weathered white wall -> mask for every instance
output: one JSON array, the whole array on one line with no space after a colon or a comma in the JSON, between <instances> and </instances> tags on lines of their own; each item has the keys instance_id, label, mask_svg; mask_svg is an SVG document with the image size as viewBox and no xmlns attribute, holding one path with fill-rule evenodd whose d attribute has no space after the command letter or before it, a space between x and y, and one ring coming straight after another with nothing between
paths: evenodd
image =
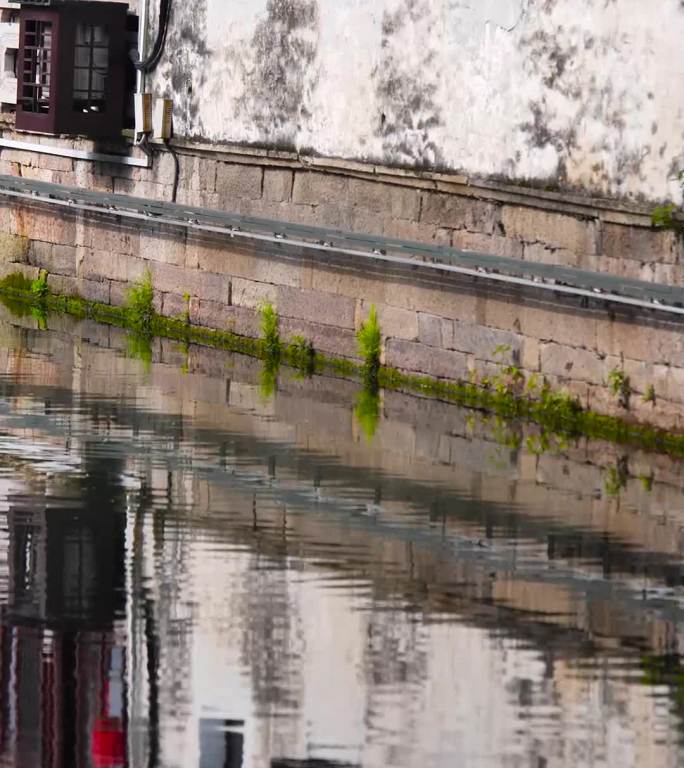
<instances>
[{"instance_id":1,"label":"weathered white wall","mask_svg":"<svg viewBox=\"0 0 684 768\"><path fill-rule=\"evenodd\" d=\"M154 77L156 92L174 95L176 133L216 142L237 142L291 148L306 152L399 165L456 170L470 174L580 188L599 193L651 199L682 198L678 175L684 167L684 71L684 1L662 0L655 6L642 0L306 0L197 0L191 3L176 3L167 60Z\"/></svg>"}]
</instances>

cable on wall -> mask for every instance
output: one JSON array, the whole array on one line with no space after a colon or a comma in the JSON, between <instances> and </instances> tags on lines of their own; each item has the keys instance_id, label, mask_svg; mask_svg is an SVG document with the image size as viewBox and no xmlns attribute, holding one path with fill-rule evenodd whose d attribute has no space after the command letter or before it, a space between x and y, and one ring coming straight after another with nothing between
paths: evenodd
<instances>
[{"instance_id":1,"label":"cable on wall","mask_svg":"<svg viewBox=\"0 0 684 768\"><path fill-rule=\"evenodd\" d=\"M158 30L156 39L152 50L147 58L135 61L135 65L136 69L144 73L152 72L159 63L163 54L169 29L171 12L172 0L161 0L160 5Z\"/></svg>"}]
</instances>

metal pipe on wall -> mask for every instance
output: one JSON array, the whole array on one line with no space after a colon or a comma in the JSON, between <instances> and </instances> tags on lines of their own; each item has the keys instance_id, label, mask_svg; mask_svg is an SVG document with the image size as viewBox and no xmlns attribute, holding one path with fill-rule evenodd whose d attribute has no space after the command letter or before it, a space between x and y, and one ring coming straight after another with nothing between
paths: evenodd
<instances>
[{"instance_id":1,"label":"metal pipe on wall","mask_svg":"<svg viewBox=\"0 0 684 768\"><path fill-rule=\"evenodd\" d=\"M148 20L148 4L149 0L140 0L139 26L138 33L138 50L139 58L142 62L146 57L146 43ZM141 69L137 69L137 93L143 93L145 86L145 71Z\"/></svg>"},{"instance_id":2,"label":"metal pipe on wall","mask_svg":"<svg viewBox=\"0 0 684 768\"><path fill-rule=\"evenodd\" d=\"M86 150L78 150L71 148L0 138L0 149L13 149L17 150L90 161L124 165L149 169L152 165L151 157L138 158L127 155L110 154L93 152Z\"/></svg>"}]
</instances>

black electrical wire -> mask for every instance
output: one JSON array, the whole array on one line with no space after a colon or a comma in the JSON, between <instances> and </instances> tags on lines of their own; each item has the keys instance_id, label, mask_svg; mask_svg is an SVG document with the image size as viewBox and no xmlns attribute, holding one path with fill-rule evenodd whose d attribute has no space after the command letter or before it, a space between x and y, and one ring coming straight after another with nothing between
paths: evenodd
<instances>
[{"instance_id":1,"label":"black electrical wire","mask_svg":"<svg viewBox=\"0 0 684 768\"><path fill-rule=\"evenodd\" d=\"M153 71L158 65L164 51L170 21L172 0L161 0L160 5L158 30L156 39L150 55L146 59L135 61L135 68L145 73Z\"/></svg>"},{"instance_id":2,"label":"black electrical wire","mask_svg":"<svg viewBox=\"0 0 684 768\"><path fill-rule=\"evenodd\" d=\"M172 202L175 203L177 199L177 195L180 175L180 165L178 153L177 153L168 140L164 140L164 144L166 148L173 157L175 168L174 175L174 179L172 191Z\"/></svg>"}]
</instances>

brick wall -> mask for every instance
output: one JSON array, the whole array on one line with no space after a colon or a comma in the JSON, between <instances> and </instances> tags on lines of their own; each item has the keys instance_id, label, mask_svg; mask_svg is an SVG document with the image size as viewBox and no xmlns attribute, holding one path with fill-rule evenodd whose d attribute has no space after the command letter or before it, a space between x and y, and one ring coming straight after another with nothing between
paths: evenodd
<instances>
[{"instance_id":1,"label":"brick wall","mask_svg":"<svg viewBox=\"0 0 684 768\"><path fill-rule=\"evenodd\" d=\"M649 209L607 201L483 183L455 176L410 173L352 163L321 161L308 165L285 153L212 151L190 147L180 148L180 173L178 199L180 203L281 220L395 238L450 245L462 249L507 256L534 262L565 265L658 283L684 284L684 238L671 230L651 228ZM154 168L146 169L90 162L12 150L0 151L0 172L44 181L169 201L174 177L173 158L165 151L155 151ZM88 142L39 137L40 141L92 149Z\"/></svg>"},{"instance_id":2,"label":"brick wall","mask_svg":"<svg viewBox=\"0 0 684 768\"><path fill-rule=\"evenodd\" d=\"M386 364L408 371L449 379L490 376L503 364L514 363L528 375L543 374L555 386L576 394L584 405L603 413L615 414L673 429L684 429L684 339L681 322L666 320L651 311L613 311L601 303L544 295L534 289L494 287L478 280L416 267L399 267L315 253L283 243L265 245L215 237L200 237L177 230L127 224L115 216L102 218L6 201L0 205L0 225L5 235L0 250L4 272L21 269L34 276L41 267L49 271L52 290L112 304L123 304L127 287L148 269L152 272L157 310L169 316L181 315L187 309L184 294L189 293L191 322L254 337L259 333L257 306L267 300L277 308L284 337L305 336L322 353L353 358L356 354L355 331L375 303L383 332L383 353ZM621 405L608 384L609 373L616 369L625 370L633 387L628 409ZM655 389L656 403L644 402L651 387Z\"/></svg>"}]
</instances>

